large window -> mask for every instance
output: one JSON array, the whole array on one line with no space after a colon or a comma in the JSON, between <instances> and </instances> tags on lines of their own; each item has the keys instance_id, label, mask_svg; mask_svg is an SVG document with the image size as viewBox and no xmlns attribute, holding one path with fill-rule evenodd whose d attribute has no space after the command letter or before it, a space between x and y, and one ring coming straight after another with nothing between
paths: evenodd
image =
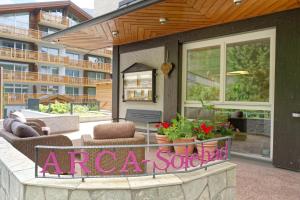
<instances>
[{"instance_id":1,"label":"large window","mask_svg":"<svg viewBox=\"0 0 300 200\"><path fill-rule=\"evenodd\" d=\"M72 26L76 25L80 23L80 21L74 14L70 13L69 12L68 17L70 25L71 26Z\"/></svg>"},{"instance_id":2,"label":"large window","mask_svg":"<svg viewBox=\"0 0 300 200\"><path fill-rule=\"evenodd\" d=\"M29 65L27 64L18 63L4 62L0 62L0 66L3 67L4 71L5 70L17 71L28 72L29 68Z\"/></svg>"},{"instance_id":3,"label":"large window","mask_svg":"<svg viewBox=\"0 0 300 200\"><path fill-rule=\"evenodd\" d=\"M59 69L58 67L50 66L41 66L41 73L43 74L58 75L59 73Z\"/></svg>"},{"instance_id":4,"label":"large window","mask_svg":"<svg viewBox=\"0 0 300 200\"><path fill-rule=\"evenodd\" d=\"M29 89L29 86L28 85L20 84L11 84L7 83L5 84L4 85L4 93L13 93L22 94L26 93L24 94L28 93Z\"/></svg>"},{"instance_id":5,"label":"large window","mask_svg":"<svg viewBox=\"0 0 300 200\"><path fill-rule=\"evenodd\" d=\"M41 88L41 93L44 94L58 94L59 92L59 88L58 86L46 85L42 85Z\"/></svg>"},{"instance_id":6,"label":"large window","mask_svg":"<svg viewBox=\"0 0 300 200\"><path fill-rule=\"evenodd\" d=\"M0 24L4 24L10 26L16 27L18 28L29 29L29 13L13 13L9 14L6 14L0 15Z\"/></svg>"},{"instance_id":7,"label":"large window","mask_svg":"<svg viewBox=\"0 0 300 200\"><path fill-rule=\"evenodd\" d=\"M74 96L78 96L79 94L79 88L75 87L65 87L65 93L68 95Z\"/></svg>"},{"instance_id":8,"label":"large window","mask_svg":"<svg viewBox=\"0 0 300 200\"><path fill-rule=\"evenodd\" d=\"M0 39L0 47L11 48L19 49L24 50L30 50L31 48L29 44L27 43L16 41L5 39Z\"/></svg>"},{"instance_id":9,"label":"large window","mask_svg":"<svg viewBox=\"0 0 300 200\"><path fill-rule=\"evenodd\" d=\"M79 60L79 54L76 53L66 52L66 56L70 58L72 60Z\"/></svg>"},{"instance_id":10,"label":"large window","mask_svg":"<svg viewBox=\"0 0 300 200\"><path fill-rule=\"evenodd\" d=\"M65 74L66 76L75 77L79 77L80 75L80 71L78 70L69 69L65 69Z\"/></svg>"},{"instance_id":11,"label":"large window","mask_svg":"<svg viewBox=\"0 0 300 200\"><path fill-rule=\"evenodd\" d=\"M95 88L89 87L91 88L87 88L87 92L89 96L95 96L96 94L96 88Z\"/></svg>"},{"instance_id":12,"label":"large window","mask_svg":"<svg viewBox=\"0 0 300 200\"><path fill-rule=\"evenodd\" d=\"M275 30L265 30L256 32L237 35L186 44L183 47L183 73L182 90L183 100L182 111L187 118L192 119L213 119L222 118L230 122L235 131L232 146L232 151L237 153L250 155L272 159L272 131L274 87L275 43ZM215 108L213 111L203 107L203 103Z\"/></svg>"},{"instance_id":13,"label":"large window","mask_svg":"<svg viewBox=\"0 0 300 200\"><path fill-rule=\"evenodd\" d=\"M50 54L51 55L55 55L55 56L59 55L59 49L55 48L46 47L42 47L41 50L41 52Z\"/></svg>"},{"instance_id":14,"label":"large window","mask_svg":"<svg viewBox=\"0 0 300 200\"><path fill-rule=\"evenodd\" d=\"M100 72L88 72L88 78L92 79L99 80L105 79L105 74Z\"/></svg>"}]
</instances>

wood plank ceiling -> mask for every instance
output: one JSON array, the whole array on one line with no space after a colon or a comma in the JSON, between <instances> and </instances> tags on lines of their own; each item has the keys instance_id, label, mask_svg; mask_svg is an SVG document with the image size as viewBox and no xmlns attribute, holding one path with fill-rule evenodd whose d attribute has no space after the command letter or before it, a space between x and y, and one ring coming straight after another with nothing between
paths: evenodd
<instances>
[{"instance_id":1,"label":"wood plank ceiling","mask_svg":"<svg viewBox=\"0 0 300 200\"><path fill-rule=\"evenodd\" d=\"M181 32L235 21L273 13L283 11L300 7L300 0L243 0L239 6L235 5L232 0L165 0L152 5L112 19L86 27L79 28L69 31L55 39L60 43L80 48L93 49L103 48L114 45L119 45L131 43L159 37ZM158 20L163 17L168 20L166 24L160 24ZM112 31L118 31L118 36L113 38Z\"/></svg>"}]
</instances>

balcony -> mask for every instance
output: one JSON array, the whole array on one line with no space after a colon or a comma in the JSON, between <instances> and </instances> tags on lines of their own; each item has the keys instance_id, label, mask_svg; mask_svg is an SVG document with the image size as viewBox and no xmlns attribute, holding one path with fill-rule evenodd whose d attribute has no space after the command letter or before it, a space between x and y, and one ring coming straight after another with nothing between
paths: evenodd
<instances>
[{"instance_id":1,"label":"balcony","mask_svg":"<svg viewBox=\"0 0 300 200\"><path fill-rule=\"evenodd\" d=\"M0 24L0 37L8 38L13 39L26 41L31 42L36 42L42 38L42 32L37 30L31 29L18 28L13 26L2 24Z\"/></svg>"},{"instance_id":2,"label":"balcony","mask_svg":"<svg viewBox=\"0 0 300 200\"><path fill-rule=\"evenodd\" d=\"M44 11L40 11L38 19L38 23L41 25L48 26L59 29L64 29L69 27L69 19L65 17L54 15L50 13Z\"/></svg>"},{"instance_id":3,"label":"balcony","mask_svg":"<svg viewBox=\"0 0 300 200\"><path fill-rule=\"evenodd\" d=\"M112 72L111 65L110 63L93 63L89 61L85 60L73 60L68 57L51 55L49 54L35 51L25 50L20 50L12 48L10 48L0 47L0 59L7 60L12 60L21 62L34 63L39 63L54 64L74 68L85 70L93 71L97 71L101 72L110 73Z\"/></svg>"},{"instance_id":4,"label":"balcony","mask_svg":"<svg viewBox=\"0 0 300 200\"><path fill-rule=\"evenodd\" d=\"M57 75L43 74L35 72L24 72L7 70L3 70L3 78L4 82L14 82L31 83L35 84L40 83L45 84L66 85L79 86L94 87L98 84L106 83L110 83L111 79L96 80L85 77L77 77L63 76Z\"/></svg>"},{"instance_id":5,"label":"balcony","mask_svg":"<svg viewBox=\"0 0 300 200\"><path fill-rule=\"evenodd\" d=\"M39 98L43 96L49 95L50 94L45 94L35 93L37 94L30 93L26 94L8 93L4 93L4 104L7 105L21 105L26 104L28 99L33 98ZM83 95L78 95L74 96L70 95L63 95L73 100L73 102L80 103L89 102L87 101L95 100L96 98L95 96Z\"/></svg>"}]
</instances>

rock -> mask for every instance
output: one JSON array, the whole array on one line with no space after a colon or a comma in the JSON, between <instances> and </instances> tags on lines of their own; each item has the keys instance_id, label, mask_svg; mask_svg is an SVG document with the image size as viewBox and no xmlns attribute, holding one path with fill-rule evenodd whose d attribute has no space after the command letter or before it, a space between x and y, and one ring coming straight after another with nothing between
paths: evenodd
<instances>
[{"instance_id":1,"label":"rock","mask_svg":"<svg viewBox=\"0 0 300 200\"><path fill-rule=\"evenodd\" d=\"M131 195L130 191L126 190L106 190L98 191L99 190L91 192L91 196L92 200L121 200L119 199L126 200L131 200Z\"/></svg>"},{"instance_id":2,"label":"rock","mask_svg":"<svg viewBox=\"0 0 300 200\"><path fill-rule=\"evenodd\" d=\"M236 185L236 170L234 169L230 169L232 170L228 170L227 173L227 187L235 187Z\"/></svg>"},{"instance_id":3,"label":"rock","mask_svg":"<svg viewBox=\"0 0 300 200\"><path fill-rule=\"evenodd\" d=\"M162 187L158 188L158 192L159 198L161 200L167 200L165 199L172 200L184 200L184 193L180 185L174 185L176 186L172 186Z\"/></svg>"},{"instance_id":4,"label":"rock","mask_svg":"<svg viewBox=\"0 0 300 200\"><path fill-rule=\"evenodd\" d=\"M195 197L199 197L201 193L202 193L204 189L207 184L207 178L204 178L200 179L192 181L185 183L184 183L182 187L185 195L185 199L194 199Z\"/></svg>"},{"instance_id":5,"label":"rock","mask_svg":"<svg viewBox=\"0 0 300 200\"><path fill-rule=\"evenodd\" d=\"M67 189L63 189L49 188L45 188L45 192L46 200L68 200L68 191Z\"/></svg>"},{"instance_id":6,"label":"rock","mask_svg":"<svg viewBox=\"0 0 300 200\"><path fill-rule=\"evenodd\" d=\"M210 200L210 198L208 186L206 187L205 188L200 196L198 200Z\"/></svg>"},{"instance_id":7,"label":"rock","mask_svg":"<svg viewBox=\"0 0 300 200\"><path fill-rule=\"evenodd\" d=\"M222 172L224 173L217 174L209 177L208 180L209 191L211 199L214 199L216 195L225 189L227 184L226 173L227 172Z\"/></svg>"},{"instance_id":8,"label":"rock","mask_svg":"<svg viewBox=\"0 0 300 200\"><path fill-rule=\"evenodd\" d=\"M25 200L45 200L45 197L43 189L44 188L32 186L28 186L26 187Z\"/></svg>"},{"instance_id":9,"label":"rock","mask_svg":"<svg viewBox=\"0 0 300 200\"><path fill-rule=\"evenodd\" d=\"M70 200L91 200L89 192L87 191L75 190L77 191L73 191L70 196Z\"/></svg>"},{"instance_id":10,"label":"rock","mask_svg":"<svg viewBox=\"0 0 300 200\"><path fill-rule=\"evenodd\" d=\"M150 189L136 190L132 191L133 200L157 200L158 198L158 190L155 188Z\"/></svg>"}]
</instances>

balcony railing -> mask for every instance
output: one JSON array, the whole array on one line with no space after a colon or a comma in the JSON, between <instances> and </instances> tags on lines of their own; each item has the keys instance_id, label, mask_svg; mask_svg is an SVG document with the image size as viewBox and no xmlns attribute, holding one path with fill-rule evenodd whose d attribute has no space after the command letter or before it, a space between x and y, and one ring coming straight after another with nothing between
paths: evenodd
<instances>
[{"instance_id":1,"label":"balcony railing","mask_svg":"<svg viewBox=\"0 0 300 200\"><path fill-rule=\"evenodd\" d=\"M51 95L52 94L47 94L35 93L37 94L29 93L25 94L9 93L4 93L4 104L7 105L16 105L21 104L19 105L26 104L28 99L35 98L39 98L47 95ZM90 100L95 100L96 98L95 96L85 95L62 95L72 99L73 102L80 103L84 103L89 101Z\"/></svg>"},{"instance_id":2,"label":"balcony railing","mask_svg":"<svg viewBox=\"0 0 300 200\"><path fill-rule=\"evenodd\" d=\"M40 11L39 15L39 19L40 23L48 23L53 25L54 27L58 27L65 28L69 27L70 23L69 24L69 19L66 17L54 15L50 13L44 11Z\"/></svg>"},{"instance_id":3,"label":"balcony railing","mask_svg":"<svg viewBox=\"0 0 300 200\"><path fill-rule=\"evenodd\" d=\"M95 63L85 60L73 60L66 56L57 56L45 53L35 51L27 50L20 50L12 48L10 48L0 47L0 59L11 60L13 60L21 62L44 63L57 64L67 66L65 67L77 68L85 70L95 71L99 71L107 73L111 73L112 72L111 65L110 63Z\"/></svg>"},{"instance_id":4,"label":"balcony railing","mask_svg":"<svg viewBox=\"0 0 300 200\"><path fill-rule=\"evenodd\" d=\"M92 79L85 77L76 77L64 76L48 74L44 74L35 72L23 72L19 71L3 70L3 78L4 82L13 82L34 83L54 84L59 85L66 85L85 86L94 87L98 84L106 83L110 83L112 79L106 79L98 80Z\"/></svg>"},{"instance_id":5,"label":"balcony railing","mask_svg":"<svg viewBox=\"0 0 300 200\"><path fill-rule=\"evenodd\" d=\"M16 37L24 39L36 40L40 40L42 37L42 32L37 30L31 29L20 28L18 27L2 24L0 24L0 34L5 35L6 35L9 37L15 36Z\"/></svg>"}]
</instances>

